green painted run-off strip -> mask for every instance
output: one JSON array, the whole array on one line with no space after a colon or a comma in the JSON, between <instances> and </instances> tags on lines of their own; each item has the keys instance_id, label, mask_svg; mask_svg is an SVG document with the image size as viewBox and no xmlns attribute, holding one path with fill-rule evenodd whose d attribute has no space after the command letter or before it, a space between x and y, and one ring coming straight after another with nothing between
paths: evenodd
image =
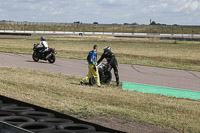
<instances>
[{"instance_id":1,"label":"green painted run-off strip","mask_svg":"<svg viewBox=\"0 0 200 133\"><path fill-rule=\"evenodd\" d=\"M158 94L162 95L175 97L180 98L185 98L197 100L200 100L200 92L191 91L185 90L176 89L172 88L161 87L148 85L138 84L134 83L122 82L122 86L123 90L136 91L146 93Z\"/></svg>"}]
</instances>

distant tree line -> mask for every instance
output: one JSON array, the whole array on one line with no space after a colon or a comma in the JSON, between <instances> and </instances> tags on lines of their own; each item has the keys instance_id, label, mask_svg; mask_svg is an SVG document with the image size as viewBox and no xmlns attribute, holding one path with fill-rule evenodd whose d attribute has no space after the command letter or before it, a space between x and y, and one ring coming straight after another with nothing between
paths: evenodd
<instances>
[{"instance_id":1,"label":"distant tree line","mask_svg":"<svg viewBox=\"0 0 200 133\"><path fill-rule=\"evenodd\" d=\"M163 24L155 22L156 21L152 21L151 20L150 25L162 25L166 26L168 24ZM177 24L173 24L173 26L179 26Z\"/></svg>"},{"instance_id":2,"label":"distant tree line","mask_svg":"<svg viewBox=\"0 0 200 133\"><path fill-rule=\"evenodd\" d=\"M164 24L158 23L155 21L150 21L150 24L148 25L163 25L164 26L168 24ZM141 25L135 22L133 23L125 23L122 25ZM13 22L15 21L7 20L0 20L0 22ZM77 21L72 22L75 24L83 24L83 22ZM100 23L96 21L92 23L97 25ZM173 26L180 26L177 24L173 24ZM117 25L117 23L112 23L113 25ZM29 22L27 21L22 21L25 22ZM144 24L143 23L143 25L144 25Z\"/></svg>"}]
</instances>

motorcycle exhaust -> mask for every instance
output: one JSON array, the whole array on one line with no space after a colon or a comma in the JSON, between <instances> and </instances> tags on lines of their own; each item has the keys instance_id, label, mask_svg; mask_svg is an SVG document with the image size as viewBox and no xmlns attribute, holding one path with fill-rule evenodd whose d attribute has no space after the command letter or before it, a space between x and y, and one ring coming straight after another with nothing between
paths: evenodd
<instances>
[{"instance_id":1,"label":"motorcycle exhaust","mask_svg":"<svg viewBox=\"0 0 200 133\"><path fill-rule=\"evenodd\" d=\"M51 54L50 54L46 57L47 60L50 56L51 58Z\"/></svg>"}]
</instances>

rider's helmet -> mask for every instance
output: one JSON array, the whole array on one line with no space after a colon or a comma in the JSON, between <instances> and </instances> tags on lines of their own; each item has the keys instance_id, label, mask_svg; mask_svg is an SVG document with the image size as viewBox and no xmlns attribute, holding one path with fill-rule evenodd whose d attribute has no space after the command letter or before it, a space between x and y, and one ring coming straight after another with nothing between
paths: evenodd
<instances>
[{"instance_id":1,"label":"rider's helmet","mask_svg":"<svg viewBox=\"0 0 200 133\"><path fill-rule=\"evenodd\" d=\"M103 48L105 54L106 54L111 51L111 48L108 46L107 46Z\"/></svg>"},{"instance_id":2,"label":"rider's helmet","mask_svg":"<svg viewBox=\"0 0 200 133\"><path fill-rule=\"evenodd\" d=\"M43 35L41 38L41 41L45 41L45 37Z\"/></svg>"}]
</instances>

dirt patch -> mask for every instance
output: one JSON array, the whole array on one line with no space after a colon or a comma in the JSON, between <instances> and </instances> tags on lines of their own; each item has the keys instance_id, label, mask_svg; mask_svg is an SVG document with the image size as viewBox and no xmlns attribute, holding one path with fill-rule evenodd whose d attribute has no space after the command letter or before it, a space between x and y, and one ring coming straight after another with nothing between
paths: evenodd
<instances>
[{"instance_id":1,"label":"dirt patch","mask_svg":"<svg viewBox=\"0 0 200 133\"><path fill-rule=\"evenodd\" d=\"M86 121L98 124L106 127L111 128L118 130L123 131L130 133L180 133L180 132L162 128L154 125L140 122L131 122L123 123L119 121L122 121L118 119L113 117L111 118L104 118L100 117L102 118L96 117L98 118L93 118L89 120L83 120Z\"/></svg>"}]
</instances>

